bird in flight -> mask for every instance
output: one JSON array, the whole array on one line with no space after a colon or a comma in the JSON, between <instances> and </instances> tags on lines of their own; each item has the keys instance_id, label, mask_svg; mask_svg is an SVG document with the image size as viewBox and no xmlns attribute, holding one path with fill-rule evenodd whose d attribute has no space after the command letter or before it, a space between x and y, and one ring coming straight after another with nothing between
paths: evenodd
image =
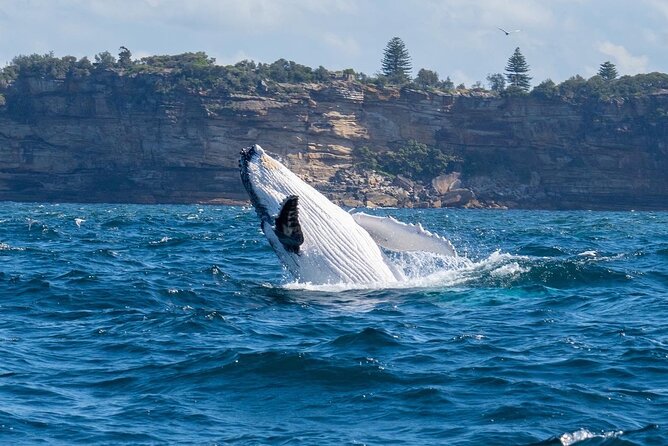
<instances>
[{"instance_id":1,"label":"bird in flight","mask_svg":"<svg viewBox=\"0 0 668 446\"><path fill-rule=\"evenodd\" d=\"M499 27L497 28L502 31L507 36L511 34L512 33L520 32L520 30L515 30L507 31Z\"/></svg>"}]
</instances>

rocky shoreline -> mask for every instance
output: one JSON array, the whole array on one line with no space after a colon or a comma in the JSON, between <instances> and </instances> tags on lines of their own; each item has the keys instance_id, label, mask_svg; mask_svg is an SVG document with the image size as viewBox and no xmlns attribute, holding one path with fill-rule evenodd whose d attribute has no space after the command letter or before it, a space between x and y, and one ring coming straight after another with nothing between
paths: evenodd
<instances>
[{"instance_id":1,"label":"rocky shoreline","mask_svg":"<svg viewBox=\"0 0 668 446\"><path fill-rule=\"evenodd\" d=\"M453 207L478 208L495 207L479 201L472 190L462 187L458 172L437 177L432 180L430 184L425 185L400 175L394 177L371 171L349 171L339 170L332 182L315 186L320 190L330 199L337 204L348 207L370 207L430 208Z\"/></svg>"}]
</instances>

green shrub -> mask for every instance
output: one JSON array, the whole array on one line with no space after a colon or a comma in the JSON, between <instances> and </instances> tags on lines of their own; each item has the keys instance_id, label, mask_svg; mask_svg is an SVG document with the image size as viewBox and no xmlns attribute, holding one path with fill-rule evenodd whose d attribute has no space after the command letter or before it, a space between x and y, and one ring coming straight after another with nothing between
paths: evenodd
<instances>
[{"instance_id":1,"label":"green shrub","mask_svg":"<svg viewBox=\"0 0 668 446\"><path fill-rule=\"evenodd\" d=\"M415 77L414 84L419 88L426 89L430 87L434 88L438 86L440 81L437 72L423 68L419 70L416 79Z\"/></svg>"},{"instance_id":2,"label":"green shrub","mask_svg":"<svg viewBox=\"0 0 668 446\"><path fill-rule=\"evenodd\" d=\"M357 149L352 153L358 158L360 167L374 170L393 175L400 174L421 181L429 181L433 178L446 172L451 163L458 160L455 156L447 154L436 148L413 140L408 140L398 149L380 153L372 152L366 145Z\"/></svg>"},{"instance_id":3,"label":"green shrub","mask_svg":"<svg viewBox=\"0 0 668 446\"><path fill-rule=\"evenodd\" d=\"M554 98L558 96L558 90L556 84L550 79L546 79L531 90L531 95L543 98L550 99Z\"/></svg>"},{"instance_id":4,"label":"green shrub","mask_svg":"<svg viewBox=\"0 0 668 446\"><path fill-rule=\"evenodd\" d=\"M76 58L69 56L61 58L54 57L53 52L44 55L34 54L26 56L22 55L18 56L13 59L11 64L16 67L14 71L17 77L36 77L58 79L64 79L72 66L76 60Z\"/></svg>"},{"instance_id":5,"label":"green shrub","mask_svg":"<svg viewBox=\"0 0 668 446\"><path fill-rule=\"evenodd\" d=\"M160 93L165 93L178 89L193 91L213 91L253 93L258 91L285 92L297 89L284 84L297 84L307 82L332 82L332 72L321 66L314 69L283 58L269 64L245 60L232 65L223 66L215 64L215 59L202 52L190 52L174 55L154 55L132 61L130 50L121 46L118 60L107 51L96 54L93 63L86 57L78 59L72 56L56 57L52 53L15 56L11 63L0 70L0 87L4 89L21 78L36 77L47 79L68 79L99 75L100 71L114 71L118 76L143 77L142 83ZM662 89L668 89L668 74L658 72L618 77L606 71L604 76L598 74L587 80L580 76L574 76L558 85L548 79L531 90L532 96L581 104L618 97L624 98L650 94ZM437 72L421 68L412 86L432 91L451 91L456 88L449 77L440 81ZM381 74L369 76L349 68L342 73L361 82L383 88L390 87L394 84L403 85L408 79L407 74L400 83L394 77ZM486 77L492 89L504 96L525 95L525 89L521 86L504 86L505 79L498 73ZM514 64L509 64L512 79L517 80L517 72L527 79L522 60ZM460 84L456 89L466 92L465 84ZM483 86L477 83L472 86L474 90Z\"/></svg>"},{"instance_id":6,"label":"green shrub","mask_svg":"<svg viewBox=\"0 0 668 446\"><path fill-rule=\"evenodd\" d=\"M378 155L370 150L367 146L362 146L360 147L355 147L353 150L353 157L357 158L358 162L358 166L364 169L371 170L378 170Z\"/></svg>"}]
</instances>

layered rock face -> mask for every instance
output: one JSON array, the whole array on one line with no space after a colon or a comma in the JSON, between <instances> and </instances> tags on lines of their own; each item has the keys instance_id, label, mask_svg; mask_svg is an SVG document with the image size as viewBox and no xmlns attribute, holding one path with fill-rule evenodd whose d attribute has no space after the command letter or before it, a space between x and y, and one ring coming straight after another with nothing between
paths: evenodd
<instances>
[{"instance_id":1,"label":"layered rock face","mask_svg":"<svg viewBox=\"0 0 668 446\"><path fill-rule=\"evenodd\" d=\"M238 176L238 150L256 142L279 157L300 176L340 202L358 205L380 200L384 205L462 205L462 194L482 204L537 208L630 209L668 209L668 93L576 107L559 100L542 100L531 97L506 98L440 95L408 90L380 89L351 82L281 86L280 91L252 95L173 92L159 93L148 76L128 77L109 72L91 77L66 81L31 79L16 82L5 91L6 103L0 110L0 199L23 201L134 202L143 203L234 202L247 199ZM379 152L397 147L410 138L458 156L461 161L452 166L446 186L412 186L372 176L352 181L347 175L357 166L352 151L362 145Z\"/></svg>"},{"instance_id":2,"label":"layered rock face","mask_svg":"<svg viewBox=\"0 0 668 446\"><path fill-rule=\"evenodd\" d=\"M459 153L464 160L462 180L484 200L502 203L510 207L597 209L668 209L668 114L668 92L655 95L576 106L559 101L538 100L531 98L490 99L482 102L460 97L448 123L436 136L440 147Z\"/></svg>"}]
</instances>

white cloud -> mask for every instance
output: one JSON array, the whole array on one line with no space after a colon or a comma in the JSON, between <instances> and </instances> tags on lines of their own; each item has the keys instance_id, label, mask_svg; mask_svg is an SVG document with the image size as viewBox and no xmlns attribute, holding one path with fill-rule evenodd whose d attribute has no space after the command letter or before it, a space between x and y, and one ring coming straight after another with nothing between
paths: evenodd
<instances>
[{"instance_id":1,"label":"white cloud","mask_svg":"<svg viewBox=\"0 0 668 446\"><path fill-rule=\"evenodd\" d=\"M351 14L356 11L356 4L350 0L339 0L324 2L317 0L196 0L189 1L177 0L144 0L126 1L90 0L86 2L79 0L58 0L66 2L80 2L80 9L87 9L96 16L111 17L125 21L145 21L149 23L173 24L190 28L204 27L209 28L224 27L242 31L248 34L254 34L272 31L284 31L319 16L325 19L328 15Z\"/></svg>"},{"instance_id":2,"label":"white cloud","mask_svg":"<svg viewBox=\"0 0 668 446\"><path fill-rule=\"evenodd\" d=\"M668 31L663 29L659 30L653 29L642 29L641 35L647 45L665 47L668 43Z\"/></svg>"},{"instance_id":3,"label":"white cloud","mask_svg":"<svg viewBox=\"0 0 668 446\"><path fill-rule=\"evenodd\" d=\"M468 87L469 87L476 82L475 80L462 70L457 69L452 73L451 79L455 85L460 85L458 84L464 83Z\"/></svg>"},{"instance_id":4,"label":"white cloud","mask_svg":"<svg viewBox=\"0 0 668 446\"><path fill-rule=\"evenodd\" d=\"M361 52L360 46L356 40L356 39L351 36L344 37L333 33L327 33L322 36L322 38L325 44L344 56L351 57L357 57Z\"/></svg>"},{"instance_id":5,"label":"white cloud","mask_svg":"<svg viewBox=\"0 0 668 446\"><path fill-rule=\"evenodd\" d=\"M257 60L257 59L243 51L237 51L232 55L225 55L219 56L215 54L211 55L216 59L216 64L223 65L233 65L241 61L246 60Z\"/></svg>"},{"instance_id":6,"label":"white cloud","mask_svg":"<svg viewBox=\"0 0 668 446\"><path fill-rule=\"evenodd\" d=\"M608 41L597 44L598 51L612 58L612 60L622 74L634 74L647 72L648 57L644 55L638 56L633 55L623 46L614 44Z\"/></svg>"},{"instance_id":7,"label":"white cloud","mask_svg":"<svg viewBox=\"0 0 668 446\"><path fill-rule=\"evenodd\" d=\"M668 3L664 0L645 0L644 3L654 10L660 14L662 14L667 20L668 18Z\"/></svg>"},{"instance_id":8,"label":"white cloud","mask_svg":"<svg viewBox=\"0 0 668 446\"><path fill-rule=\"evenodd\" d=\"M285 4L301 9L305 9L311 12L327 15L327 14L338 13L354 14L359 10L357 2L353 0L331 0L327 1L317 0L288 0Z\"/></svg>"},{"instance_id":9,"label":"white cloud","mask_svg":"<svg viewBox=\"0 0 668 446\"><path fill-rule=\"evenodd\" d=\"M443 19L454 24L461 23L477 24L479 28L493 28L500 27L516 29L523 26L546 26L554 23L554 16L552 12L552 2L539 2L535 0L517 0L513 1L503 0L488 0L484 2L473 2L469 0L455 0L439 1L435 0L430 3L430 8L433 13L437 14Z\"/></svg>"},{"instance_id":10,"label":"white cloud","mask_svg":"<svg viewBox=\"0 0 668 446\"><path fill-rule=\"evenodd\" d=\"M147 57L155 55L149 51L143 50L138 50L136 51L132 51L132 59L134 60L138 60Z\"/></svg>"},{"instance_id":11,"label":"white cloud","mask_svg":"<svg viewBox=\"0 0 668 446\"><path fill-rule=\"evenodd\" d=\"M597 74L598 71L600 67L595 67L591 65L586 65L584 68L583 74L585 78L589 78Z\"/></svg>"}]
</instances>

